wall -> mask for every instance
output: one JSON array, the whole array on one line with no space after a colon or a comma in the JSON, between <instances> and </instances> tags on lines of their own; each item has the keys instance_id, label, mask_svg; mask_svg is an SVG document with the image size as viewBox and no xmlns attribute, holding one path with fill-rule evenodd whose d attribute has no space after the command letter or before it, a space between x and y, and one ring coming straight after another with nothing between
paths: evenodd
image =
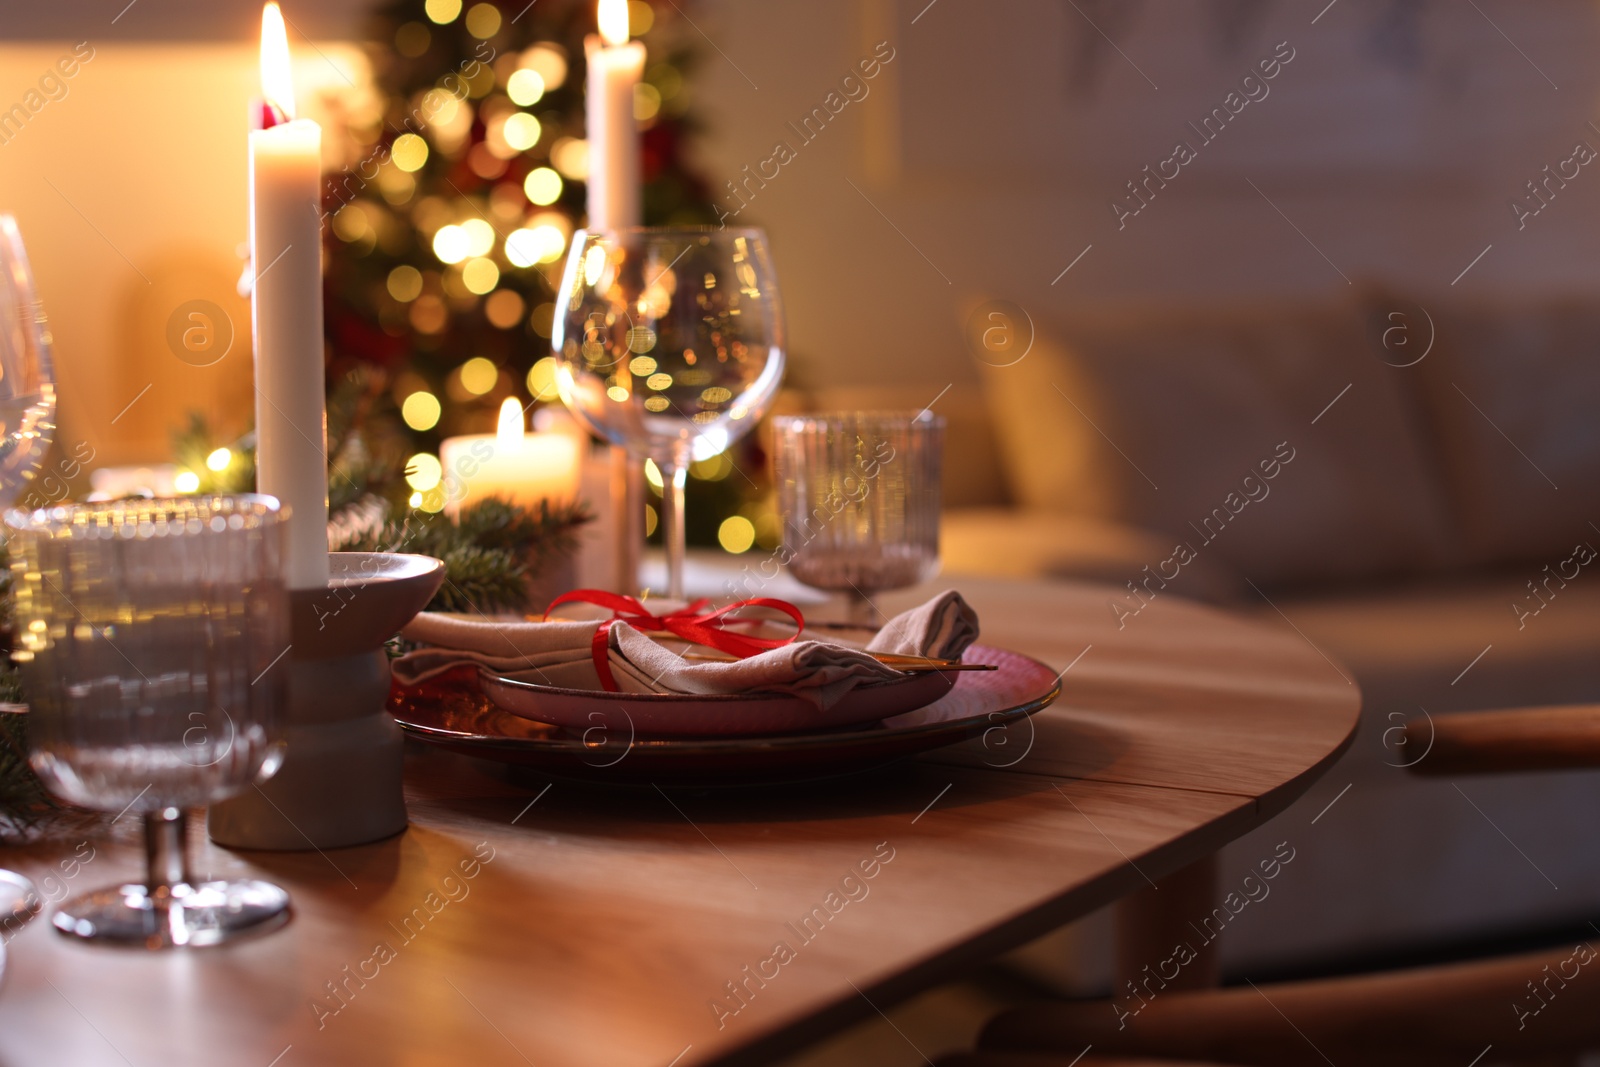
<instances>
[{"instance_id":1,"label":"wall","mask_svg":"<svg viewBox=\"0 0 1600 1067\"><path fill-rule=\"evenodd\" d=\"M715 132L705 157L722 182L771 154L775 138L797 139L785 124L815 107L876 40L891 40L896 55L861 103L849 105L739 216L768 226L787 293L798 374L814 379L974 381L959 335L960 309L989 294L1015 300L1043 323L1090 304L1170 300L1212 302L1337 294L1370 277L1436 293L1493 244L1453 291L1491 295L1593 291L1600 280L1600 175L1584 171L1520 232L1507 202L1580 139L1600 148L1595 91L1600 80L1600 17L1594 3L1563 0L1535 5L1362 2L1230 3L1185 0L1155 4L1046 0L903 0L722 3L697 21L714 41L698 86ZM1282 41L1296 56L1209 146L1189 130ZM1198 157L1120 229L1109 203L1185 137L1200 146Z\"/></svg>"},{"instance_id":2,"label":"wall","mask_svg":"<svg viewBox=\"0 0 1600 1067\"><path fill-rule=\"evenodd\" d=\"M103 464L168 460L171 432L194 410L207 413L221 426L241 430L252 406L248 302L235 291L247 236L246 107L256 88L256 48L247 45L90 42L85 46L66 41L0 45L0 111L19 101L75 47L90 56L36 114L0 145L0 208L18 216L55 340L62 442L89 441ZM217 328L233 330L233 346L221 360L205 367L180 359L168 339L169 322L182 304L206 299L225 313ZM296 65L307 102L338 77L335 64L359 82L365 62L350 46L325 46Z\"/></svg>"}]
</instances>

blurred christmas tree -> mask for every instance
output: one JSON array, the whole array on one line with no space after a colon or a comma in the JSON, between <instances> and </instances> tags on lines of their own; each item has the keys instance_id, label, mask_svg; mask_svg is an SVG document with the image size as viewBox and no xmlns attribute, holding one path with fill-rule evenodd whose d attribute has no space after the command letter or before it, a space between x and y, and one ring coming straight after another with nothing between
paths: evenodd
<instances>
[{"instance_id":1,"label":"blurred christmas tree","mask_svg":"<svg viewBox=\"0 0 1600 1067\"><path fill-rule=\"evenodd\" d=\"M374 79L382 107L376 122L353 128L346 169L327 175L325 208L331 217L325 288L330 390L355 369L381 372L388 400L415 452L434 452L443 437L492 431L501 400L511 395L523 402L556 400L549 346L556 286L572 233L583 225L586 176L584 38L595 30L594 0L556 0L462 3L458 0L393 0L373 17ZM631 35L644 41L649 57L634 102L640 131L646 225L714 223L707 186L684 163L685 141L696 130L687 78L695 58L687 43L694 30L674 4L629 3ZM714 543L718 521L747 505L757 489L713 463L701 469L690 514L702 542ZM433 511L439 497L413 480L416 504ZM732 456L741 469L759 469L759 456Z\"/></svg>"}]
</instances>

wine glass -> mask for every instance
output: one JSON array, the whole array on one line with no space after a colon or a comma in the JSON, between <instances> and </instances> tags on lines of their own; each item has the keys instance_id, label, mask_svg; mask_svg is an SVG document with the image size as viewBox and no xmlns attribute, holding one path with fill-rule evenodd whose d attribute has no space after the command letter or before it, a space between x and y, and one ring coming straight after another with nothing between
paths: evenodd
<instances>
[{"instance_id":1,"label":"wine glass","mask_svg":"<svg viewBox=\"0 0 1600 1067\"><path fill-rule=\"evenodd\" d=\"M868 594L911 586L933 577L939 570L940 469L944 419L925 410L918 413L853 413L789 416L775 418L773 459L783 531L782 553L792 574L803 584L846 595L849 621L863 627L880 621Z\"/></svg>"},{"instance_id":2,"label":"wine glass","mask_svg":"<svg viewBox=\"0 0 1600 1067\"><path fill-rule=\"evenodd\" d=\"M0 507L10 507L35 474L53 437L56 401L54 385L50 337L23 242L14 217L0 213Z\"/></svg>"},{"instance_id":3,"label":"wine glass","mask_svg":"<svg viewBox=\"0 0 1600 1067\"><path fill-rule=\"evenodd\" d=\"M663 530L667 548L669 597L683 597L685 479L689 462L714 457L751 430L766 411L780 386L785 359L785 333L780 296L763 231L752 228L637 228L575 233L558 296L552 339L560 394L567 407L597 436L628 449L635 462L653 458L663 481Z\"/></svg>"},{"instance_id":4,"label":"wine glass","mask_svg":"<svg viewBox=\"0 0 1600 1067\"><path fill-rule=\"evenodd\" d=\"M287 514L271 496L138 500L6 513L13 551L18 662L30 701L31 763L49 788L70 803L120 814L131 811L144 816L148 879L79 895L60 906L53 922L64 933L89 940L161 947L216 944L286 922L289 902L284 890L263 881L194 881L187 859L187 809L236 795L276 771L284 751L286 669L272 669L289 645L289 599L283 575Z\"/></svg>"},{"instance_id":5,"label":"wine glass","mask_svg":"<svg viewBox=\"0 0 1600 1067\"><path fill-rule=\"evenodd\" d=\"M12 506L35 476L53 438L56 401L51 353L51 340L20 231L13 216L0 213L0 509ZM17 922L36 912L41 897L26 877L0 869L0 914ZM22 705L0 704L0 715L26 712Z\"/></svg>"}]
</instances>

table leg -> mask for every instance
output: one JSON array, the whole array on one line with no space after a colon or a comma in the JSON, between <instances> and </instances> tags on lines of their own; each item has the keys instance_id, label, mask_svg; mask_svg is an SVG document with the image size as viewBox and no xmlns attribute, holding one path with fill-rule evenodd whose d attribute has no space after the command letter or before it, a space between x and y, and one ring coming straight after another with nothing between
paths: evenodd
<instances>
[{"instance_id":1,"label":"table leg","mask_svg":"<svg viewBox=\"0 0 1600 1067\"><path fill-rule=\"evenodd\" d=\"M1119 901L1114 910L1115 954L1113 996L1128 988L1129 981L1140 987L1160 971L1161 988L1175 990L1212 988L1219 984L1218 955L1215 944L1204 944L1194 925L1210 914L1217 898L1217 860L1213 854ZM1179 968L1176 976L1170 978L1176 948L1183 945L1191 946L1197 955Z\"/></svg>"}]
</instances>

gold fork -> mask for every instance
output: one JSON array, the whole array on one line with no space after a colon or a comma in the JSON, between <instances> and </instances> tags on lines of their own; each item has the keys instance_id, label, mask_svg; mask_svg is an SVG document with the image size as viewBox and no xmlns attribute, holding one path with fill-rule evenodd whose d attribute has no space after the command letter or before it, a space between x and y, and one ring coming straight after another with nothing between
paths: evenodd
<instances>
[{"instance_id":1,"label":"gold fork","mask_svg":"<svg viewBox=\"0 0 1600 1067\"><path fill-rule=\"evenodd\" d=\"M958 660L912 656L900 654L867 652L866 654L884 664L906 672L921 672L990 671L999 669L995 664L969 663ZM683 655L684 659L714 662L737 662L737 657L721 654L697 652L690 652Z\"/></svg>"}]
</instances>

